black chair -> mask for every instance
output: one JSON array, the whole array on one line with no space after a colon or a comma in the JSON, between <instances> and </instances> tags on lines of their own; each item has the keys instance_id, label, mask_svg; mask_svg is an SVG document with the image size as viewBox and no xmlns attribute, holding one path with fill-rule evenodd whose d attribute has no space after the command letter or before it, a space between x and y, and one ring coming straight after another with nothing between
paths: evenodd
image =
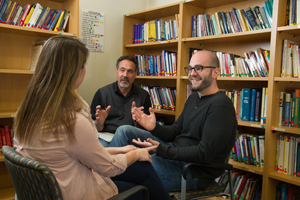
<instances>
[{"instance_id":1,"label":"black chair","mask_svg":"<svg viewBox=\"0 0 300 200\"><path fill-rule=\"evenodd\" d=\"M3 146L2 149L3 154L5 163L8 170L14 186L17 196L18 200L37 199L49 199L54 200L63 199L62 197L61 190L53 173L48 167L37 161L24 157L16 152L14 149L9 146ZM143 186L136 186L128 190L112 197L108 200L124 200L137 192L142 191L143 195L143 200L149 200L149 193L147 188Z\"/></svg>"}]
</instances>

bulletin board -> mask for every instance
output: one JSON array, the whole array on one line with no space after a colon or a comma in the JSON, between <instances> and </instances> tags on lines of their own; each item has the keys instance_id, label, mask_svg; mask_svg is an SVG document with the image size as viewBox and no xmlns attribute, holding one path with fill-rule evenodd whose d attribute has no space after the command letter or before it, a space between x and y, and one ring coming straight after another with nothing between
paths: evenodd
<instances>
[{"instance_id":1,"label":"bulletin board","mask_svg":"<svg viewBox=\"0 0 300 200\"><path fill-rule=\"evenodd\" d=\"M104 51L104 24L105 14L102 12L89 10L83 8L82 11L82 41L86 44L89 51L99 52L103 53Z\"/></svg>"}]
</instances>

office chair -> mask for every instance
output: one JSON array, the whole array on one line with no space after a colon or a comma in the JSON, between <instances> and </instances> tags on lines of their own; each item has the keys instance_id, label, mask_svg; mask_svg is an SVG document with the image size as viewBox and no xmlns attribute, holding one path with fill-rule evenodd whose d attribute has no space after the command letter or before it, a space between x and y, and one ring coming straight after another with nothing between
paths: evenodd
<instances>
[{"instance_id":1,"label":"office chair","mask_svg":"<svg viewBox=\"0 0 300 200\"><path fill-rule=\"evenodd\" d=\"M24 157L16 152L14 149L9 146L3 146L2 149L3 154L5 163L8 170L14 186L17 196L18 200L36 199L63 200L60 188L54 175L48 167L37 161ZM124 200L139 191L142 191L143 195L143 200L149 200L149 193L147 188L143 186L136 186L115 196L110 198L109 200Z\"/></svg>"}]
</instances>

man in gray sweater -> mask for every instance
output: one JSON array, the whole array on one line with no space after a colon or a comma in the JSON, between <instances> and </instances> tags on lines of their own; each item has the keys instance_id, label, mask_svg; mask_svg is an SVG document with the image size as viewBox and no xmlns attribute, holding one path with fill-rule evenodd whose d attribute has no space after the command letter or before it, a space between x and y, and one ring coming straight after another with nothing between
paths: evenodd
<instances>
[{"instance_id":1,"label":"man in gray sweater","mask_svg":"<svg viewBox=\"0 0 300 200\"><path fill-rule=\"evenodd\" d=\"M206 163L223 163L229 154L235 142L237 123L235 110L231 101L223 92L219 91L217 84L217 77L220 72L218 59L216 55L209 51L199 51L192 56L189 66L185 68L191 82L193 89L198 92L191 94L186 102L183 110L181 114L174 124L167 126L162 126L156 123L155 114L150 107L150 115L145 114L141 108L134 107L132 112L133 116L139 124L143 126L146 130L142 130L131 126L122 126L118 128L112 141L110 146L124 146L130 144L138 145L142 147L151 146L157 146L157 148L152 156L152 164L168 191L173 191L180 190L182 166L187 162ZM187 189L193 189L197 184L202 190L207 187L224 171L215 169L200 169L193 167L188 175L187 182Z\"/></svg>"}]
</instances>

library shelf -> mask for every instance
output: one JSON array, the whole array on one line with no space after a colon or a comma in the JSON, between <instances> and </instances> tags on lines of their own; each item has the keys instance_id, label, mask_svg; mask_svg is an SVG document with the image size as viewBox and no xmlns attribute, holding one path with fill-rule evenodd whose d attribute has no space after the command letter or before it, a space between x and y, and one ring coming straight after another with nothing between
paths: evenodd
<instances>
[{"instance_id":1,"label":"library shelf","mask_svg":"<svg viewBox=\"0 0 300 200\"><path fill-rule=\"evenodd\" d=\"M274 77L274 81L277 82L300 82L300 78L293 78L279 77Z\"/></svg>"},{"instance_id":2,"label":"library shelf","mask_svg":"<svg viewBox=\"0 0 300 200\"><path fill-rule=\"evenodd\" d=\"M240 120L236 120L238 121L238 125L241 126L251 127L256 128L260 128L264 129L265 128L265 124L260 122L249 121L245 121L238 119Z\"/></svg>"},{"instance_id":3,"label":"library shelf","mask_svg":"<svg viewBox=\"0 0 300 200\"><path fill-rule=\"evenodd\" d=\"M177 78L177 76L137 76L136 79L172 79L176 80Z\"/></svg>"},{"instance_id":4,"label":"library shelf","mask_svg":"<svg viewBox=\"0 0 300 200\"><path fill-rule=\"evenodd\" d=\"M277 126L272 126L272 131L278 131L282 132L295 134L300 135L300 130L299 128L291 127L276 125Z\"/></svg>"},{"instance_id":5,"label":"library shelf","mask_svg":"<svg viewBox=\"0 0 300 200\"><path fill-rule=\"evenodd\" d=\"M239 169L245 171L246 171L260 175L263 175L263 168L262 168L258 166L250 165L243 163L232 160L234 159L229 159L229 163L232 165L233 165L234 168Z\"/></svg>"},{"instance_id":6,"label":"library shelf","mask_svg":"<svg viewBox=\"0 0 300 200\"><path fill-rule=\"evenodd\" d=\"M14 111L0 111L0 118L10 118L14 117L14 116L16 112L16 110Z\"/></svg>"},{"instance_id":7,"label":"library shelf","mask_svg":"<svg viewBox=\"0 0 300 200\"><path fill-rule=\"evenodd\" d=\"M15 191L13 187L9 187L11 188L0 189L0 200L14 200L15 195Z\"/></svg>"},{"instance_id":8,"label":"library shelf","mask_svg":"<svg viewBox=\"0 0 300 200\"><path fill-rule=\"evenodd\" d=\"M171 110L159 109L153 109L154 113L161 114L170 115L173 116L171 115L175 116L176 114L176 112Z\"/></svg>"},{"instance_id":9,"label":"library shelf","mask_svg":"<svg viewBox=\"0 0 300 200\"><path fill-rule=\"evenodd\" d=\"M23 75L27 74L30 75L34 74L34 71L25 70L21 70L7 69L0 69L0 75L1 73L12 74L25 74Z\"/></svg>"},{"instance_id":10,"label":"library shelf","mask_svg":"<svg viewBox=\"0 0 300 200\"><path fill-rule=\"evenodd\" d=\"M285 174L279 173L275 171L271 171L273 172L269 172L269 177L277 180L292 184L299 186L300 186L300 177L293 176Z\"/></svg>"}]
</instances>

